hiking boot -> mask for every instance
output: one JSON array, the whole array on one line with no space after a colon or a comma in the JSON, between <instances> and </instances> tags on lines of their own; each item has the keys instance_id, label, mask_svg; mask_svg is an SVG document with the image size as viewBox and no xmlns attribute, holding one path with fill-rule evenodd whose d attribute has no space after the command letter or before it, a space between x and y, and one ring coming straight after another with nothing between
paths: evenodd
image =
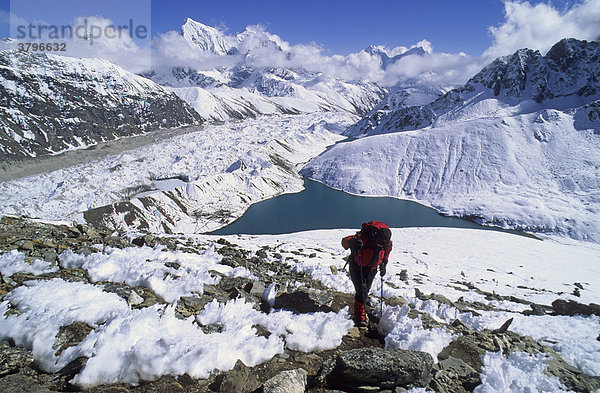
<instances>
[{"instance_id":1,"label":"hiking boot","mask_svg":"<svg viewBox=\"0 0 600 393\"><path fill-rule=\"evenodd\" d=\"M366 328L368 325L366 320L362 320L355 318L354 321L354 326L360 328Z\"/></svg>"}]
</instances>

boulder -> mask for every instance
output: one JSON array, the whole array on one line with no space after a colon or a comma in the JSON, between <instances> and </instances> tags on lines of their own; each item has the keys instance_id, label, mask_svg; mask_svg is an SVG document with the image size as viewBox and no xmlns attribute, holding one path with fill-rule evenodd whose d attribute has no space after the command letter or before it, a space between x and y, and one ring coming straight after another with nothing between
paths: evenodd
<instances>
[{"instance_id":1,"label":"boulder","mask_svg":"<svg viewBox=\"0 0 600 393\"><path fill-rule=\"evenodd\" d=\"M438 354L439 361L448 359L452 357L460 360L467 364L478 372L480 372L483 365L482 356L488 351L494 352L499 349L498 345L494 341L490 334L479 333L464 335L459 337L447 346Z\"/></svg>"},{"instance_id":2,"label":"boulder","mask_svg":"<svg viewBox=\"0 0 600 393\"><path fill-rule=\"evenodd\" d=\"M571 300L567 301L562 299L558 299L552 302L552 307L555 314L562 315L572 316L578 314L589 316L592 315L600 316L600 305L594 303L590 303L589 305L582 304Z\"/></svg>"},{"instance_id":3,"label":"boulder","mask_svg":"<svg viewBox=\"0 0 600 393\"><path fill-rule=\"evenodd\" d=\"M239 359L232 370L217 376L215 383L211 387L213 391L223 393L235 392L244 393L250 393L261 386L256 377L248 367Z\"/></svg>"},{"instance_id":4,"label":"boulder","mask_svg":"<svg viewBox=\"0 0 600 393\"><path fill-rule=\"evenodd\" d=\"M283 371L266 381L263 386L263 393L304 393L307 385L307 371L301 368L293 370Z\"/></svg>"},{"instance_id":5,"label":"boulder","mask_svg":"<svg viewBox=\"0 0 600 393\"><path fill-rule=\"evenodd\" d=\"M333 302L333 296L327 291L318 290L307 288L300 288L291 293L283 293L278 295L275 300L274 308L279 309L284 309L292 311L296 313L329 312L333 311L331 306Z\"/></svg>"},{"instance_id":6,"label":"boulder","mask_svg":"<svg viewBox=\"0 0 600 393\"><path fill-rule=\"evenodd\" d=\"M416 387L426 387L432 379L433 359L430 354L424 352L399 349L372 348L362 348L345 351L336 356L329 359L325 362L317 377L318 382L325 382L328 387L334 389L353 389L366 386L384 389L393 389L397 387L409 388Z\"/></svg>"},{"instance_id":7,"label":"boulder","mask_svg":"<svg viewBox=\"0 0 600 393\"><path fill-rule=\"evenodd\" d=\"M95 284L101 284L104 292L114 293L126 300L132 309L138 309L148 307L158 303L165 304L167 303L161 298L150 288L138 287L132 287L126 284L114 282L99 282ZM143 301L139 301L140 297Z\"/></svg>"},{"instance_id":8,"label":"boulder","mask_svg":"<svg viewBox=\"0 0 600 393\"><path fill-rule=\"evenodd\" d=\"M76 321L68 325L60 327L56 335L56 339L52 347L56 351L55 355L58 356L65 350L70 347L78 345L94 328L84 322Z\"/></svg>"},{"instance_id":9,"label":"boulder","mask_svg":"<svg viewBox=\"0 0 600 393\"><path fill-rule=\"evenodd\" d=\"M433 379L430 386L433 390L439 393L461 393L472 392L476 386L480 385L481 381L478 372L470 366L461 360L453 357L450 357L439 362L438 367L439 370L435 372Z\"/></svg>"}]
</instances>

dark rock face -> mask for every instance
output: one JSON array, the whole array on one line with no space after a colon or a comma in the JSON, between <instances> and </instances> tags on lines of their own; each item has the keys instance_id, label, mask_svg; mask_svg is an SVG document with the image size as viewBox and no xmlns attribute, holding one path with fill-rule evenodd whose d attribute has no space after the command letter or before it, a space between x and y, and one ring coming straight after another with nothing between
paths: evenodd
<instances>
[{"instance_id":1,"label":"dark rock face","mask_svg":"<svg viewBox=\"0 0 600 393\"><path fill-rule=\"evenodd\" d=\"M54 55L23 52L3 51L0 56L0 157L4 160L15 160L57 153L71 147L80 147L162 128L168 128L201 123L201 117L183 100L151 81L128 72L106 61L97 59L72 59Z\"/></svg>"},{"instance_id":2,"label":"dark rock face","mask_svg":"<svg viewBox=\"0 0 600 393\"><path fill-rule=\"evenodd\" d=\"M432 378L433 360L429 354L422 352L408 350L375 348L362 348L343 352L337 356L326 361L318 377L326 382L328 387L342 389L363 386L373 386L388 389L392 389L396 387L424 387L428 385Z\"/></svg>"},{"instance_id":3,"label":"dark rock face","mask_svg":"<svg viewBox=\"0 0 600 393\"><path fill-rule=\"evenodd\" d=\"M597 77L599 73L600 43L583 41L572 39L563 39L553 46L544 57L537 51L522 49L511 55L497 59L469 81L467 87L475 87L480 84L492 90L495 96L504 96L519 99L532 99L538 103L542 103L553 98L574 96L589 97L598 94L599 88Z\"/></svg>"}]
</instances>

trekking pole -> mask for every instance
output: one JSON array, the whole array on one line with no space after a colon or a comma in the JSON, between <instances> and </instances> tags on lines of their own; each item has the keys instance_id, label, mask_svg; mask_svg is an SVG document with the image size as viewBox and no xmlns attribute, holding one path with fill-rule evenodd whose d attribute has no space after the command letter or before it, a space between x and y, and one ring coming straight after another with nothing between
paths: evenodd
<instances>
[{"instance_id":1,"label":"trekking pole","mask_svg":"<svg viewBox=\"0 0 600 393\"><path fill-rule=\"evenodd\" d=\"M380 321L383 315L383 288L384 280L382 275L381 278L381 288L380 305Z\"/></svg>"},{"instance_id":2,"label":"trekking pole","mask_svg":"<svg viewBox=\"0 0 600 393\"><path fill-rule=\"evenodd\" d=\"M361 279L361 292L363 292L364 292L364 283L363 272L362 261L361 254L361 250L360 248L358 252L359 254L359 264ZM364 295L364 293L363 293L363 297Z\"/></svg>"}]
</instances>

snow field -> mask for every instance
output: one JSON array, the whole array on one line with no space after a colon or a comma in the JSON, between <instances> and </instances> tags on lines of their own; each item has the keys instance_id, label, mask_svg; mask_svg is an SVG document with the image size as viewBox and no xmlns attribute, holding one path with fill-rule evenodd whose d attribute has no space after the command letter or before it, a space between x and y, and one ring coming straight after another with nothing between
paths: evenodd
<instances>
[{"instance_id":1,"label":"snow field","mask_svg":"<svg viewBox=\"0 0 600 393\"><path fill-rule=\"evenodd\" d=\"M544 362L545 357L542 353L535 356L522 352L513 352L506 358L501 352L493 353L488 352L484 357L483 373L481 374L482 384L475 388L474 393L511 393L534 392L570 392L559 382L558 378L549 376L544 373L546 366Z\"/></svg>"},{"instance_id":2,"label":"snow field","mask_svg":"<svg viewBox=\"0 0 600 393\"><path fill-rule=\"evenodd\" d=\"M472 118L461 112L458 120L412 131L374 135L347 143L339 144L313 159L301 172L306 176L340 190L360 195L389 196L418 201L446 214L457 216L474 216L489 224L564 236L576 239L598 242L600 238L600 208L598 195L600 155L600 139L592 129L576 130L573 116L556 110L545 109L538 112L502 117L486 117Z\"/></svg>"}]
</instances>

